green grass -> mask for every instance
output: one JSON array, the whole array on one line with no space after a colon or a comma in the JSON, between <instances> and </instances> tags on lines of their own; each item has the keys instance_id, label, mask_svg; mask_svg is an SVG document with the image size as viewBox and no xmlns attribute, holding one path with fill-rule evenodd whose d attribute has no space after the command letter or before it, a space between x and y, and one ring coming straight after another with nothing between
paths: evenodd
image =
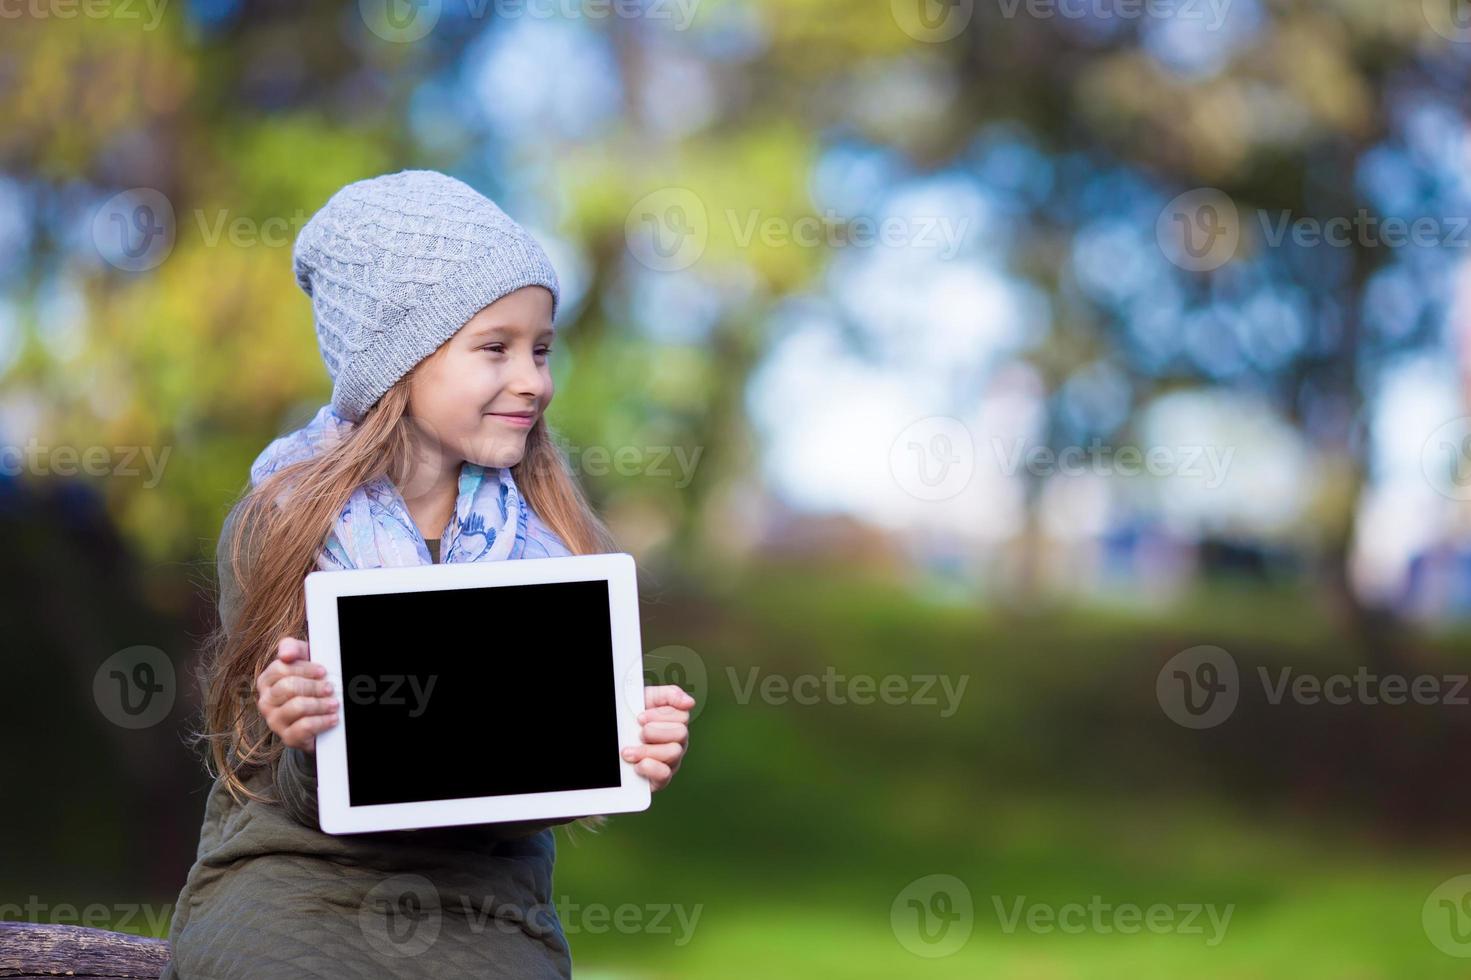
<instances>
[{"instance_id":1,"label":"green grass","mask_svg":"<svg viewBox=\"0 0 1471 980\"><path fill-rule=\"evenodd\" d=\"M1289 664L1302 671L1353 670L1353 654L1303 595L1253 596L1247 589L1191 598L1176 612L1066 608L1012 615L914 599L886 583L768 572L731 585L716 603L674 599L647 632L646 647L678 642L699 652L710 679L687 766L648 814L617 817L600 837L561 843L556 890L585 906L677 907L700 916L689 935L645 929L648 911L624 930L584 931L575 911L567 922L579 976L698 980L753 977L1292 978L1465 977L1471 966L1436 949L1421 924L1422 906L1438 883L1471 869L1471 847L1382 833L1372 814L1355 804L1302 806L1295 772L1273 767L1277 752L1241 727L1191 733L1164 720L1152 693L1158 667L1171 653L1202 642L1224 646L1244 664ZM834 665L847 673L969 675L962 711L949 719L920 706L740 703L728 678L754 665L789 677ZM910 882L938 872L961 879L973 900L972 933L953 955L925 959L905 949L890 920L891 906ZM1201 912L1202 932L1121 932L1110 915L1078 934L1003 927L1018 899L1053 910L1095 898L1111 906L1231 909L1218 943ZM1286 730L1324 717L1260 715ZM1436 646L1443 656L1465 656L1453 635ZM1276 772L1259 786L1235 770Z\"/></svg>"},{"instance_id":2,"label":"green grass","mask_svg":"<svg viewBox=\"0 0 1471 980\"><path fill-rule=\"evenodd\" d=\"M608 866L600 852L642 832L624 817L597 842L563 849L557 889L584 904L678 904L700 913L691 933L571 933L578 967L597 975L656 978L797 977L1286 977L1464 977L1467 965L1436 950L1421 927L1421 908L1433 887L1471 863L1436 854L1369 854L1349 836L1313 834L1282 827L1244 830L1245 821L1153 806L1103 813L1054 799L1033 807L981 815L975 832L953 827L948 848L931 839L912 848L898 831L841 861L796 860L783 872L746 871L737 846L722 860L687 861L679 850L659 856L656 843L636 868ZM973 933L957 953L938 959L920 959L902 946L889 918L894 899L912 880L937 871L952 874L965 883L973 901ZM1182 917L1193 906L1211 906L1229 917L1220 933L1200 914L1197 932L1124 933L1111 912L1103 912L1104 929L1077 934L1006 926L1018 900L1056 910L1070 903L1169 907ZM567 924L576 931L580 920L574 911Z\"/></svg>"}]
</instances>

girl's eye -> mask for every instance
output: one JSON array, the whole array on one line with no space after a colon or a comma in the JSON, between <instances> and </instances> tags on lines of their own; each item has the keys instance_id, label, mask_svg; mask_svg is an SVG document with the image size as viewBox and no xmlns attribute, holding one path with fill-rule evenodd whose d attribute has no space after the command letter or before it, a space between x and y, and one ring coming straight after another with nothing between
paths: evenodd
<instances>
[{"instance_id":1,"label":"girl's eye","mask_svg":"<svg viewBox=\"0 0 1471 980\"><path fill-rule=\"evenodd\" d=\"M483 347L481 349L500 354L505 352L505 344L501 343L493 343ZM537 356L547 356L553 351L550 346L537 348L533 353Z\"/></svg>"}]
</instances>

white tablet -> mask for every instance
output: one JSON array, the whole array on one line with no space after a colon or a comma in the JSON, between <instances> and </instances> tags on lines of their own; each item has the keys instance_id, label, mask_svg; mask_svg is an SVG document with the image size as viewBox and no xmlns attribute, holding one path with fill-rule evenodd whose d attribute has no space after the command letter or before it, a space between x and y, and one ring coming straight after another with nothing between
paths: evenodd
<instances>
[{"instance_id":1,"label":"white tablet","mask_svg":"<svg viewBox=\"0 0 1471 980\"><path fill-rule=\"evenodd\" d=\"M638 744L644 685L634 560L627 554L600 555L310 573L305 582L311 660L323 664L340 705L339 724L316 738L320 829L332 834L583 816L647 809L651 786L621 755L621 746Z\"/></svg>"}]
</instances>

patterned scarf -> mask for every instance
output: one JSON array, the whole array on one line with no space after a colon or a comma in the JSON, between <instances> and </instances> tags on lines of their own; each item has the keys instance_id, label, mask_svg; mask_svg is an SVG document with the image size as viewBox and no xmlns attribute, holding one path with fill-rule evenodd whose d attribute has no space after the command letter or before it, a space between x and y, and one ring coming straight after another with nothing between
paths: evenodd
<instances>
[{"instance_id":1,"label":"patterned scarf","mask_svg":"<svg viewBox=\"0 0 1471 980\"><path fill-rule=\"evenodd\" d=\"M487 468L465 461L460 468L454 514L439 540L442 563L571 556L572 552L559 536L541 521L521 495L509 468ZM386 477L380 477L355 489L334 523L316 563L319 570L331 570L432 564L428 547L397 487ZM346 436L355 424L336 414L329 405L323 406L306 426L276 439L262 451L251 467L252 487L283 466L309 457Z\"/></svg>"}]
</instances>

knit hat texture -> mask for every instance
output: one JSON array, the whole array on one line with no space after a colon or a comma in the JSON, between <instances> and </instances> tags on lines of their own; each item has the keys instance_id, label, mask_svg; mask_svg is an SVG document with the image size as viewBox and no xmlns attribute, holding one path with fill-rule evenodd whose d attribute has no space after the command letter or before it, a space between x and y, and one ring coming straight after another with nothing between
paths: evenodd
<instances>
[{"instance_id":1,"label":"knit hat texture","mask_svg":"<svg viewBox=\"0 0 1471 980\"><path fill-rule=\"evenodd\" d=\"M460 180L435 171L407 170L351 183L337 191L300 231L292 251L295 279L311 299L319 348L333 384L332 407L343 417L356 423L389 388L454 334L478 311L517 289L537 284L551 291L554 317L560 292L555 270L536 240L489 199Z\"/></svg>"}]
</instances>

